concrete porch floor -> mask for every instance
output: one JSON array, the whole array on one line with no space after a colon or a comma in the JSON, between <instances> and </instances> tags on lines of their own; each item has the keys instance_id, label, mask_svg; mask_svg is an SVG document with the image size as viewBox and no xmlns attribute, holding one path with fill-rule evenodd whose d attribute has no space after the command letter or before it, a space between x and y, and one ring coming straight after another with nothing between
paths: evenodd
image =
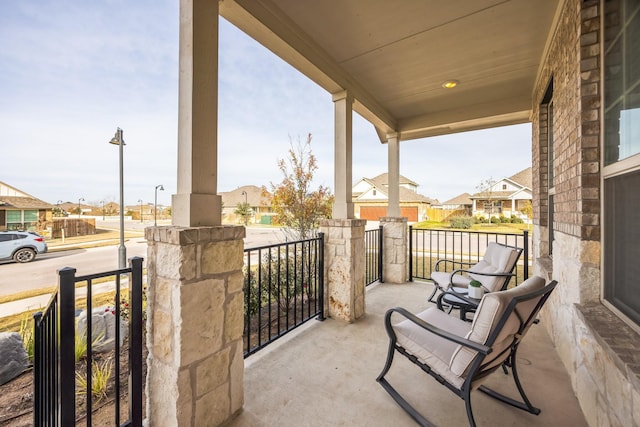
<instances>
[{"instance_id":1,"label":"concrete porch floor","mask_svg":"<svg viewBox=\"0 0 640 427\"><path fill-rule=\"evenodd\" d=\"M375 380L383 366L386 357L388 341L383 322L384 313L389 307L399 306L418 312L432 305L425 300L433 288L430 282L415 282L408 284L375 284L366 289L366 316L356 323L348 324L331 319L321 322L313 320L245 360L244 409L229 425L237 426L416 426L415 422L403 411ZM479 392L472 392L472 405L477 426L583 426L587 425L571 387L570 380L543 326L532 325L519 350L518 371L525 390L534 405L541 409L541 414L536 416L506 405ZM468 426L464 401L398 354L386 379L425 416L437 426ZM513 397L519 398L512 377L498 370L484 383Z\"/></svg>"}]
</instances>

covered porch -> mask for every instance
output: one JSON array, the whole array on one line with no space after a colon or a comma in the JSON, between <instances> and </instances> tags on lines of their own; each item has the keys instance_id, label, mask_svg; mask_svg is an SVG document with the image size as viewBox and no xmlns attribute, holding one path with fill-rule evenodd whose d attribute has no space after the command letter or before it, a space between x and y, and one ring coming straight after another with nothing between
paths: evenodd
<instances>
[{"instance_id":1,"label":"covered porch","mask_svg":"<svg viewBox=\"0 0 640 427\"><path fill-rule=\"evenodd\" d=\"M637 324L613 311L603 292L602 266L607 260L601 241L602 175L601 51L606 3L598 0L500 1L461 0L451 4L434 1L300 2L292 0L181 0L178 160L177 192L172 198L173 226L147 228L150 298L148 413L151 425L219 425L234 419L243 425L278 424L268 416L299 416L302 423L317 425L316 418L336 416L326 424L367 424L357 417L372 416L373 423L394 412L393 423L403 415L374 383L386 350L384 332L379 321L387 304L416 309L427 293L417 285L385 285L364 294L362 250L365 221L355 218L352 197L352 119L354 111L370 122L387 149L388 197L387 217L383 219L385 254L383 278L388 283L406 282L406 219L401 216L399 197L401 141L525 122L532 122L534 273L560 283L521 354L537 371L522 374L543 414L530 422L545 424L632 425L640 420L640 400L637 382ZM242 242L244 227L221 227L221 198L217 188L218 140L218 20L221 15L329 92L334 105L334 216L321 227L327 236L324 271L330 320L324 325L315 325L245 369L242 357ZM463 414L455 396L442 400L450 392L434 388L417 407L431 415L425 404L439 407L434 422L447 425L448 416ZM479 421L501 425L522 423L525 416L506 408L498 410L490 402L475 405ZM412 367L401 383L424 382ZM420 293L404 302L398 290L406 288ZM388 289L390 294L377 303L374 295ZM614 177L623 167L638 166L627 162L609 173ZM329 405L317 410L304 399ZM559 359L550 344L545 329L557 347ZM332 374L315 370L318 354L321 367ZM587 417L581 419L575 394ZM270 371L260 377L262 363ZM631 270L629 261L618 270ZM262 407L256 396L267 399ZM636 221L628 229L638 230Z\"/></svg>"},{"instance_id":2,"label":"covered porch","mask_svg":"<svg viewBox=\"0 0 640 427\"><path fill-rule=\"evenodd\" d=\"M384 314L389 307L402 306L416 313L432 305L425 300L433 288L429 281L400 284L373 284L366 291L367 315L352 325L330 318L323 322L313 321L245 360L245 399L243 411L229 424L234 427L288 425L330 426L351 425L374 426L415 426L415 422L398 406L376 381L385 360L388 342L383 323ZM569 377L543 325L533 326L525 338L519 351L518 366L523 385L532 403L541 409L540 415L535 416L501 403L479 392L472 393L472 404L478 425L565 426L587 425L571 386ZM457 426L468 425L463 401L403 357L397 357L389 377L429 420L439 426ZM486 383L506 393L517 393L511 376L496 370Z\"/></svg>"}]
</instances>

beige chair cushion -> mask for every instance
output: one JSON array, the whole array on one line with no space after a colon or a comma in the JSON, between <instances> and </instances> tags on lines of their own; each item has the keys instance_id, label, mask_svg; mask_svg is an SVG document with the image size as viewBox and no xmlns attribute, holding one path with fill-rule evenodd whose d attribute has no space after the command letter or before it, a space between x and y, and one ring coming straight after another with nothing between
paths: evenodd
<instances>
[{"instance_id":1,"label":"beige chair cushion","mask_svg":"<svg viewBox=\"0 0 640 427\"><path fill-rule=\"evenodd\" d=\"M490 242L481 261L468 270L472 272L492 274L509 273L512 271L518 256L518 250L514 248L504 246L494 242ZM484 288L489 292L494 292L500 289L501 285L504 283L505 277L477 275L469 273L470 277L481 282Z\"/></svg>"},{"instance_id":2,"label":"beige chair cushion","mask_svg":"<svg viewBox=\"0 0 640 427\"><path fill-rule=\"evenodd\" d=\"M508 305L514 297L535 291L545 286L545 279L534 275L518 286L505 291L496 292L485 294L477 310L471 325L471 329L465 337L477 343L485 344L490 334L494 330ZM486 364L495 358L495 363L490 363L489 367L503 362L505 356L500 353L509 346L521 323L514 312L507 321L493 345L493 352L487 356ZM450 370L457 376L464 376L477 352L462 346L457 346L450 361ZM530 315L539 299L532 299L518 306L519 313L525 319Z\"/></svg>"},{"instance_id":3,"label":"beige chair cushion","mask_svg":"<svg viewBox=\"0 0 640 427\"><path fill-rule=\"evenodd\" d=\"M435 371L457 387L461 387L465 379L453 374L449 368L450 362L459 345L436 335L421 328L409 320L405 320L393 326L397 339L397 343L404 348L411 354L417 357L419 361L430 366ZM448 315L434 307L432 307L416 315L421 319L437 327L459 336L464 337L470 333L472 324Z\"/></svg>"}]
</instances>

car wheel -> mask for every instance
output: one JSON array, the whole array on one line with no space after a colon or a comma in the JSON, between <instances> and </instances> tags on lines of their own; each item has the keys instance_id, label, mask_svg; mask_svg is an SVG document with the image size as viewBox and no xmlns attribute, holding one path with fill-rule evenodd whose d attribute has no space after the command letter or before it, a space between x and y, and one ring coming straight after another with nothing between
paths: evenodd
<instances>
[{"instance_id":1,"label":"car wheel","mask_svg":"<svg viewBox=\"0 0 640 427\"><path fill-rule=\"evenodd\" d=\"M34 250L29 248L24 248L20 249L15 253L13 258L17 262L22 263L26 263L31 261L35 258L36 254Z\"/></svg>"}]
</instances>

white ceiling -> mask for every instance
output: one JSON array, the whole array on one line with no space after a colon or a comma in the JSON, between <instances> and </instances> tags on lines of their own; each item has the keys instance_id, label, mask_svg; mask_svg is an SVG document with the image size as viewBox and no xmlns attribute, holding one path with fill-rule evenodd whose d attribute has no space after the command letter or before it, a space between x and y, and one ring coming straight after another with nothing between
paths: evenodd
<instances>
[{"instance_id":1,"label":"white ceiling","mask_svg":"<svg viewBox=\"0 0 640 427\"><path fill-rule=\"evenodd\" d=\"M222 0L219 7L221 15L331 93L347 90L355 97L354 109L374 124L383 142L387 133L399 132L402 140L525 122L530 121L533 89L563 0ZM455 89L444 89L441 84L450 78L460 82Z\"/></svg>"}]
</instances>

